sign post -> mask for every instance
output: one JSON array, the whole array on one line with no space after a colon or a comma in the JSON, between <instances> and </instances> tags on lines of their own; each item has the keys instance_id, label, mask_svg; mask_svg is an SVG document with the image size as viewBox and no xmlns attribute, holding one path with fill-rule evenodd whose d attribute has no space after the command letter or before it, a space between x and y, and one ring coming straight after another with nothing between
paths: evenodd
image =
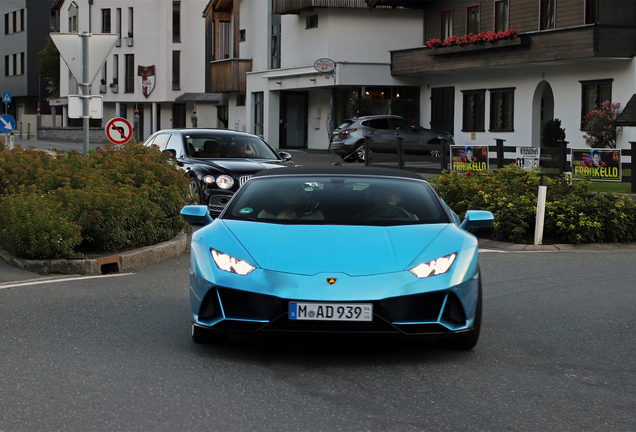
<instances>
[{"instance_id":1,"label":"sign post","mask_svg":"<svg viewBox=\"0 0 636 432\"><path fill-rule=\"evenodd\" d=\"M90 93L91 85L113 47L119 38L119 34L101 34L95 35L85 32L81 34L73 33L69 34L51 33L50 36L59 51L59 53L83 91L81 96L83 108L83 154L88 155L90 107L89 101L92 97ZM89 37L92 43L89 47Z\"/></svg>"},{"instance_id":2,"label":"sign post","mask_svg":"<svg viewBox=\"0 0 636 432\"><path fill-rule=\"evenodd\" d=\"M5 114L8 114L8 104L11 103L12 99L12 94L10 93L5 92L3 93L2 94L2 101L5 105Z\"/></svg>"},{"instance_id":3,"label":"sign post","mask_svg":"<svg viewBox=\"0 0 636 432\"><path fill-rule=\"evenodd\" d=\"M9 144L9 149L13 149L13 136L10 141L9 137L9 133L15 129L16 124L15 119L10 115L6 114L1 116L0 117L0 131L5 133L5 143Z\"/></svg>"},{"instance_id":4,"label":"sign post","mask_svg":"<svg viewBox=\"0 0 636 432\"><path fill-rule=\"evenodd\" d=\"M106 135L110 142L121 145L127 143L131 138L133 133L133 129L130 123L126 119L122 118L114 118L107 122L105 129Z\"/></svg>"}]
</instances>

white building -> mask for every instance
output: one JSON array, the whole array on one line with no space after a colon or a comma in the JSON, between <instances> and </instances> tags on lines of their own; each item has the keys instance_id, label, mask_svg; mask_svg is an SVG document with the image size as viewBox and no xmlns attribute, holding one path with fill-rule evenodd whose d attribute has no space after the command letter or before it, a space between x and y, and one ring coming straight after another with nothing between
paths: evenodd
<instances>
[{"instance_id":1,"label":"white building","mask_svg":"<svg viewBox=\"0 0 636 432\"><path fill-rule=\"evenodd\" d=\"M104 96L104 121L117 117L125 118L134 124L138 112L138 133L133 136L141 140L160 129L191 126L193 111L196 110L198 125L218 126L216 105L220 100L220 95L205 94L205 45L203 13L207 0L186 0L180 1L162 0L58 0L56 6L60 10L60 33L117 33L121 37L107 58L103 68L93 83L91 94ZM62 77L70 77L61 81L61 95L79 94L76 81L69 73L65 63L61 61ZM63 119L67 119L65 108Z\"/></svg>"},{"instance_id":2,"label":"white building","mask_svg":"<svg viewBox=\"0 0 636 432\"><path fill-rule=\"evenodd\" d=\"M328 149L329 133L343 117L353 114L348 101L362 95L372 102L377 113L388 112L391 99L409 99L416 105L411 117L417 122L419 79L391 76L390 50L423 43L422 13L407 10L369 9L364 0L313 0L309 2L294 2L270 0L211 0L204 14L214 36L208 43L211 66L211 91L227 93L228 112L227 123L229 127L262 135L274 148L291 148ZM321 75L314 67L314 61L325 58L330 59L336 63L334 75ZM242 80L246 81L243 88L235 83ZM240 74L240 65L248 71Z\"/></svg>"}]
</instances>

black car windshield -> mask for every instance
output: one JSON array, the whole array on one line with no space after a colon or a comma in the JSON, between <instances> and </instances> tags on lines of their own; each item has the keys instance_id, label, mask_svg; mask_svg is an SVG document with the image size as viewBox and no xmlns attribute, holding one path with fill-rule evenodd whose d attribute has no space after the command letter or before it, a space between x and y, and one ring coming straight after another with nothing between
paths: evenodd
<instances>
[{"instance_id":1,"label":"black car windshield","mask_svg":"<svg viewBox=\"0 0 636 432\"><path fill-rule=\"evenodd\" d=\"M222 219L247 220L267 223L286 224L374 225L404 225L415 224L448 223L449 219L440 200L430 186L422 181L386 177L336 176L286 176L266 177L249 180L234 198L223 215Z\"/></svg>"},{"instance_id":2,"label":"black car windshield","mask_svg":"<svg viewBox=\"0 0 636 432\"><path fill-rule=\"evenodd\" d=\"M242 136L223 134L211 134L209 135L194 135L185 137L189 156L196 158L238 158L261 159L280 159L278 155L260 138L256 136Z\"/></svg>"}]
</instances>

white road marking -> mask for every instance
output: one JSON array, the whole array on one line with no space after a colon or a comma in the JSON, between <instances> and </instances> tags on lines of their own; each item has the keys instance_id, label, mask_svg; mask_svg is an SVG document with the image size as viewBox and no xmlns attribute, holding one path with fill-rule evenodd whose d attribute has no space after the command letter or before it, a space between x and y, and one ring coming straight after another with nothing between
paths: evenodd
<instances>
[{"instance_id":1,"label":"white road marking","mask_svg":"<svg viewBox=\"0 0 636 432\"><path fill-rule=\"evenodd\" d=\"M0 284L0 290L5 289L24 286L37 285L63 282L83 280L90 279L103 278L125 276L133 275L135 273L119 273L117 274L112 274L91 276L71 277L53 279L40 279L16 283Z\"/></svg>"}]
</instances>

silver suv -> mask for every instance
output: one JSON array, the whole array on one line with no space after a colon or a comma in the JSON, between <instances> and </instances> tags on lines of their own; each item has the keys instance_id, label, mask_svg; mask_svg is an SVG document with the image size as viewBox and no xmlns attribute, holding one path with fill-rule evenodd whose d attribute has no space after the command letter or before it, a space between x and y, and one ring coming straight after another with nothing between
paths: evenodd
<instances>
[{"instance_id":1,"label":"silver suv","mask_svg":"<svg viewBox=\"0 0 636 432\"><path fill-rule=\"evenodd\" d=\"M455 143L451 133L423 128L401 117L393 115L374 115L344 120L340 126L333 131L329 150L341 156L344 161L349 162L359 161L364 163L365 157L364 142L366 135L376 142L396 142L398 137L402 137L404 143L436 144L443 140L447 140L451 146Z\"/></svg>"}]
</instances>

